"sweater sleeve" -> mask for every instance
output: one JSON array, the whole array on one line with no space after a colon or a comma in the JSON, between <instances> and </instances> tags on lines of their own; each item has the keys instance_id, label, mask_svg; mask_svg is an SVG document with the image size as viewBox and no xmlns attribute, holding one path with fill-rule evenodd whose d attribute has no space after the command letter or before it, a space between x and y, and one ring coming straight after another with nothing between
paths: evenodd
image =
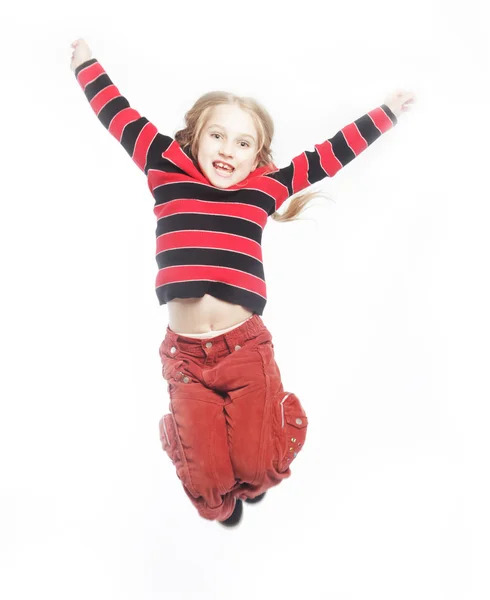
<instances>
[{"instance_id":1,"label":"sweater sleeve","mask_svg":"<svg viewBox=\"0 0 490 600\"><path fill-rule=\"evenodd\" d=\"M76 67L74 73L78 82L97 117L104 126L120 143L139 168L147 175L148 169L161 166L162 154L172 143L172 138L159 133L154 125L130 106L128 100L122 96L97 59L93 58Z\"/></svg>"},{"instance_id":2,"label":"sweater sleeve","mask_svg":"<svg viewBox=\"0 0 490 600\"><path fill-rule=\"evenodd\" d=\"M294 158L288 166L266 175L274 179L286 187L290 196L317 182L326 177L332 177L343 167L349 163L384 133L397 124L397 118L386 104L379 106L340 130L331 138L320 144L314 144L314 151L306 151Z\"/></svg>"}]
</instances>

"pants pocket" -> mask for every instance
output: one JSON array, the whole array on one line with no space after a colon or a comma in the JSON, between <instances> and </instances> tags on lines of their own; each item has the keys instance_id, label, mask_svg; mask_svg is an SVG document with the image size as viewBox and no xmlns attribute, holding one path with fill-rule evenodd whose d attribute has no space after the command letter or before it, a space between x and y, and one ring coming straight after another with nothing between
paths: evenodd
<instances>
[{"instance_id":1,"label":"pants pocket","mask_svg":"<svg viewBox=\"0 0 490 600\"><path fill-rule=\"evenodd\" d=\"M305 443L308 423L308 419L304 410L297 396L293 393L289 393L284 391L275 399L274 410L277 439L277 447L278 453L277 468L279 472L287 471L291 463L302 449Z\"/></svg>"},{"instance_id":2,"label":"pants pocket","mask_svg":"<svg viewBox=\"0 0 490 600\"><path fill-rule=\"evenodd\" d=\"M182 450L174 419L172 414L165 414L161 419L159 423L160 438L164 452L166 452L176 469L177 475L182 483L193 495L197 495L190 481L187 462Z\"/></svg>"},{"instance_id":3,"label":"pants pocket","mask_svg":"<svg viewBox=\"0 0 490 600\"><path fill-rule=\"evenodd\" d=\"M178 371L182 366L184 364L184 360L181 359L169 358L165 356L162 359L162 375L165 380L171 381L175 378L179 371Z\"/></svg>"}]
</instances>

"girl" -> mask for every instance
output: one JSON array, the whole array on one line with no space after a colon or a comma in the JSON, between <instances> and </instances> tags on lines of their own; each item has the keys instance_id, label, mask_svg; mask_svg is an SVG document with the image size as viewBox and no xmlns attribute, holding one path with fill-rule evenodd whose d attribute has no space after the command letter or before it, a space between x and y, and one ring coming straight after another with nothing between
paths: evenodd
<instances>
[{"instance_id":1,"label":"girl","mask_svg":"<svg viewBox=\"0 0 490 600\"><path fill-rule=\"evenodd\" d=\"M184 490L202 517L233 527L242 517L242 500L255 503L263 498L266 491L290 476L290 465L305 443L308 419L296 394L284 391L274 355L274 343L261 317L267 298L261 248L262 233L269 216L280 221L293 220L314 195L311 191L295 197L283 215L276 212L289 197L325 177L331 177L398 122L397 118L415 101L410 92L398 92L389 96L384 103L342 129L335 136L294 158L290 165L279 170L273 163L270 149L274 123L258 102L223 92L204 94L185 115L185 127L172 138L162 134L122 96L83 39L74 42L71 67L90 105L105 128L117 139L146 177L155 202L157 275L156 292L160 304L168 305L169 323L159 351L170 400L169 411L159 422L161 444L173 463Z\"/></svg>"}]
</instances>

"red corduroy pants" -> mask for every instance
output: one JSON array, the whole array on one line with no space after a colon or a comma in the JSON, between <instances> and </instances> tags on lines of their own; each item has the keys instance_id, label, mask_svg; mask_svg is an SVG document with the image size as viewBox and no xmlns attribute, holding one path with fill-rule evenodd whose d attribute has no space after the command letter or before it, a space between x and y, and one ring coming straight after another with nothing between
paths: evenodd
<instances>
[{"instance_id":1,"label":"red corduroy pants","mask_svg":"<svg viewBox=\"0 0 490 600\"><path fill-rule=\"evenodd\" d=\"M308 421L303 407L295 394L284 391L278 366L275 361L272 337L259 315L255 314L238 328L209 339L196 339L177 334L168 327L159 351L162 363L162 375L167 382L170 399L169 412L159 422L160 438L163 449L169 456L186 493L202 518L224 521L232 514L237 499L254 498L291 475L290 465L305 443Z\"/></svg>"}]
</instances>

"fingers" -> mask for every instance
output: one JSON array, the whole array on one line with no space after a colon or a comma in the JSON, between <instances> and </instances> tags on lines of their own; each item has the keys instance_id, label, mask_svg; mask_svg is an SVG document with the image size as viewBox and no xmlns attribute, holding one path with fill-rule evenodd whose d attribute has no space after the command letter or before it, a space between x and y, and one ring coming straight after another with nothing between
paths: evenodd
<instances>
[{"instance_id":1,"label":"fingers","mask_svg":"<svg viewBox=\"0 0 490 600\"><path fill-rule=\"evenodd\" d=\"M73 72L77 67L78 65L82 63L85 56L89 56L90 51L86 43L82 38L73 41L71 44L72 49L71 62L70 66Z\"/></svg>"}]
</instances>

